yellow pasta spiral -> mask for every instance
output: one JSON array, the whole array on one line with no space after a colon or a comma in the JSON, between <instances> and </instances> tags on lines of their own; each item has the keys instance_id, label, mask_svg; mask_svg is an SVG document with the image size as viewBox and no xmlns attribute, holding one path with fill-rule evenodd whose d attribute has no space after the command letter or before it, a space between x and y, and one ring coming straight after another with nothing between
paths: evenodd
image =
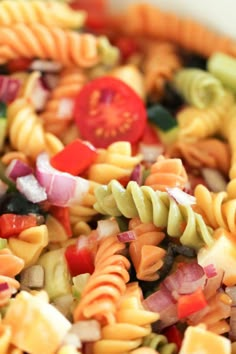
<instances>
[{"instance_id":1,"label":"yellow pasta spiral","mask_svg":"<svg viewBox=\"0 0 236 354\"><path fill-rule=\"evenodd\" d=\"M18 23L10 27L4 26L0 27L0 62L1 64L5 63L11 59L22 57L32 58L49 59L59 62L65 66L92 67L100 62L100 55L98 41L94 35L86 33L82 34L71 30L65 30L58 27L47 27L37 23L29 25Z\"/></svg>"},{"instance_id":2,"label":"yellow pasta spiral","mask_svg":"<svg viewBox=\"0 0 236 354\"><path fill-rule=\"evenodd\" d=\"M7 111L8 127L8 131L10 142L12 147L24 153L32 159L36 159L39 153L46 151L51 155L63 149L63 146L59 139L58 139L50 133L46 133L43 127L42 121L40 119L36 114L33 109L32 105L26 99L22 98L23 99L17 99L11 103L8 107Z\"/></svg>"},{"instance_id":3,"label":"yellow pasta spiral","mask_svg":"<svg viewBox=\"0 0 236 354\"><path fill-rule=\"evenodd\" d=\"M87 79L85 75L80 68L74 68L66 68L61 72L57 86L53 89L44 109L40 116L43 120L46 131L50 132L58 136L62 135L65 131L73 118L72 111L69 109L65 112L60 113L60 105L63 99L70 101L73 107L73 100L80 90L85 83Z\"/></svg>"},{"instance_id":4,"label":"yellow pasta spiral","mask_svg":"<svg viewBox=\"0 0 236 354\"><path fill-rule=\"evenodd\" d=\"M105 184L109 183L113 179L119 179L123 177L129 177L131 174L134 167L140 163L142 159L141 155L132 156L131 144L128 142L122 141L110 144L107 149L98 149L98 156L96 160L89 169L88 174L88 178L93 181L97 182L101 184Z\"/></svg>"},{"instance_id":5,"label":"yellow pasta spiral","mask_svg":"<svg viewBox=\"0 0 236 354\"><path fill-rule=\"evenodd\" d=\"M23 23L27 24L40 23L47 26L57 26L63 28L79 28L84 24L86 16L85 12L81 11L75 11L68 5L64 3L58 1L24 0L4 0L0 2L0 26L10 26L16 23Z\"/></svg>"},{"instance_id":6,"label":"yellow pasta spiral","mask_svg":"<svg viewBox=\"0 0 236 354\"><path fill-rule=\"evenodd\" d=\"M222 192L214 193L209 191L206 187L202 185L198 185L195 189L194 193L196 198L197 206L201 208L204 218L209 225L215 229L221 227L229 231L234 234L236 233L236 222L235 218L236 208L236 199L229 200L226 192Z\"/></svg>"}]
</instances>

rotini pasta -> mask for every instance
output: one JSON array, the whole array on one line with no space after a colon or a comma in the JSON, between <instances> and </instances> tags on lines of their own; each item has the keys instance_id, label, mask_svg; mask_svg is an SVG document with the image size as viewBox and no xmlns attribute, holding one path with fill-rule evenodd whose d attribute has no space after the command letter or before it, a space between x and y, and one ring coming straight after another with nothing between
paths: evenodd
<instances>
[{"instance_id":1,"label":"rotini pasta","mask_svg":"<svg viewBox=\"0 0 236 354\"><path fill-rule=\"evenodd\" d=\"M161 354L176 354L177 352L177 347L175 343L168 343L168 342L167 338L163 335L152 332L148 336L144 338L143 345L155 349Z\"/></svg>"},{"instance_id":2,"label":"rotini pasta","mask_svg":"<svg viewBox=\"0 0 236 354\"><path fill-rule=\"evenodd\" d=\"M100 57L99 47L97 38L91 34L86 33L82 34L68 30L64 30L58 27L49 28L43 25L37 23L32 25L18 24L8 27L0 27L0 63L4 63L9 60L21 57L46 59L50 59L58 62L66 66L91 67L99 63ZM25 40L18 41L19 37L20 38Z\"/></svg>"},{"instance_id":3,"label":"rotini pasta","mask_svg":"<svg viewBox=\"0 0 236 354\"><path fill-rule=\"evenodd\" d=\"M181 69L175 74L173 80L173 84L179 93L183 96L187 103L191 104L199 109L203 109L212 106L215 102L219 102L222 95L224 95L224 89L220 81L211 74L204 70L193 68Z\"/></svg>"},{"instance_id":4,"label":"rotini pasta","mask_svg":"<svg viewBox=\"0 0 236 354\"><path fill-rule=\"evenodd\" d=\"M113 180L106 186L100 186L95 191L96 202L94 208L102 214L116 216L123 215L128 218L139 217L143 223L152 222L156 227L166 228L168 234L172 237L179 237L182 244L197 249L201 247L205 244L213 244L212 232L205 223L201 215L193 211L190 205L177 205L175 201L165 192L155 191L150 187L146 186L140 186L134 181L129 182L125 189L117 180ZM180 226L186 224L184 231Z\"/></svg>"},{"instance_id":5,"label":"rotini pasta","mask_svg":"<svg viewBox=\"0 0 236 354\"><path fill-rule=\"evenodd\" d=\"M40 23L47 26L58 26L62 28L79 28L85 23L86 13L82 11L75 11L66 4L61 2L55 1L51 1L31 0L30 2L26 0L3 0L0 4L0 26L10 26L16 23L23 23L27 24Z\"/></svg>"},{"instance_id":6,"label":"rotini pasta","mask_svg":"<svg viewBox=\"0 0 236 354\"><path fill-rule=\"evenodd\" d=\"M74 311L74 321L77 321L81 319L86 319L93 318L104 324L111 324L116 321L115 317L117 306L121 297L124 293L126 288L126 284L129 280L129 275L128 271L130 264L127 258L117 253L124 249L124 245L118 241L116 235L102 239L97 251L94 262L95 264L95 271L90 277L81 296L81 300Z\"/></svg>"},{"instance_id":7,"label":"rotini pasta","mask_svg":"<svg viewBox=\"0 0 236 354\"><path fill-rule=\"evenodd\" d=\"M181 160L176 158L172 158L168 159L163 156L159 156L156 162L151 165L149 174L145 180L144 184L151 187L152 189L162 191L166 191L166 188L171 187L169 188L177 187L183 190L187 187L188 177L185 169Z\"/></svg>"},{"instance_id":8,"label":"rotini pasta","mask_svg":"<svg viewBox=\"0 0 236 354\"><path fill-rule=\"evenodd\" d=\"M7 113L8 119L8 131L10 142L12 147L24 153L29 157L35 160L39 153L45 151L49 152L52 155L57 152L61 150L63 147L62 143L55 137L51 134L45 132L42 122L39 117L35 113L31 104L24 98L15 100L14 102L9 105ZM37 144L34 144L36 140Z\"/></svg>"},{"instance_id":9,"label":"rotini pasta","mask_svg":"<svg viewBox=\"0 0 236 354\"><path fill-rule=\"evenodd\" d=\"M137 279L149 281L153 281L158 279L160 275L156 272L163 266L163 259L166 253L166 251L162 248L156 246L164 239L165 235L164 233L159 231L157 227L150 223L144 224L137 218L130 220L129 225L129 229L134 231L137 237L137 239L131 242L129 248L129 254L136 271L136 275Z\"/></svg>"},{"instance_id":10,"label":"rotini pasta","mask_svg":"<svg viewBox=\"0 0 236 354\"><path fill-rule=\"evenodd\" d=\"M141 155L132 156L131 144L128 142L116 142L111 144L105 149L98 149L98 156L95 161L91 166L88 171L88 177L89 179L98 183L103 184L109 183L113 179L119 179L125 177L129 177L133 171L134 167L140 163L142 159Z\"/></svg>"}]
</instances>

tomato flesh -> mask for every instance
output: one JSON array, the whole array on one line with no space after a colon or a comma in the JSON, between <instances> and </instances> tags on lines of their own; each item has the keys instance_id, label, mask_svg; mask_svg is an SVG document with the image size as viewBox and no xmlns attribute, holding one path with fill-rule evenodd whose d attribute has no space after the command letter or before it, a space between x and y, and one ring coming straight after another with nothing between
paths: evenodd
<instances>
[{"instance_id":1,"label":"tomato flesh","mask_svg":"<svg viewBox=\"0 0 236 354\"><path fill-rule=\"evenodd\" d=\"M8 213L10 214L4 214L0 216L0 237L3 238L7 238L15 236L18 236L19 233L31 227L35 227L37 224L37 219L35 215L22 215L14 214Z\"/></svg>"},{"instance_id":2,"label":"tomato flesh","mask_svg":"<svg viewBox=\"0 0 236 354\"><path fill-rule=\"evenodd\" d=\"M75 99L75 121L78 126L81 135L83 139L88 140L96 147L106 147L116 141L129 141L131 144L137 142L143 135L146 124L147 118L145 106L141 99L132 88L119 79L107 76L93 80L86 84Z\"/></svg>"},{"instance_id":3,"label":"tomato flesh","mask_svg":"<svg viewBox=\"0 0 236 354\"><path fill-rule=\"evenodd\" d=\"M70 271L71 276L76 276L81 274L88 273L92 274L94 270L94 265L93 260L92 253L90 249L86 247L82 248L78 248L77 245L71 245L66 248L65 252L65 256L69 271Z\"/></svg>"}]
</instances>

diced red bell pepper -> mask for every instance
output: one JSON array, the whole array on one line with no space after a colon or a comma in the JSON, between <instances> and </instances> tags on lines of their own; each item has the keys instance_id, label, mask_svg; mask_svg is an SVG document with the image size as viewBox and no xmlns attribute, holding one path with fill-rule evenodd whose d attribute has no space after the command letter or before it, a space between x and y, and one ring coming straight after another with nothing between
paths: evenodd
<instances>
[{"instance_id":1,"label":"diced red bell pepper","mask_svg":"<svg viewBox=\"0 0 236 354\"><path fill-rule=\"evenodd\" d=\"M37 226L37 219L35 215L22 215L7 213L9 214L4 214L0 216L0 237L3 238L8 238L13 236L17 236L22 231L31 227Z\"/></svg>"},{"instance_id":2,"label":"diced red bell pepper","mask_svg":"<svg viewBox=\"0 0 236 354\"><path fill-rule=\"evenodd\" d=\"M207 302L204 294L202 288L199 288L194 292L190 294L182 295L178 298L177 305L177 312L179 319L185 318L193 313L194 313L206 307L207 306Z\"/></svg>"},{"instance_id":3,"label":"diced red bell pepper","mask_svg":"<svg viewBox=\"0 0 236 354\"><path fill-rule=\"evenodd\" d=\"M82 173L93 163L97 156L97 152L94 146L88 142L83 141L79 139L77 139L65 146L65 148L53 156L52 156L50 161L52 166L56 169L65 172L69 173L73 175L78 175Z\"/></svg>"},{"instance_id":4,"label":"diced red bell pepper","mask_svg":"<svg viewBox=\"0 0 236 354\"><path fill-rule=\"evenodd\" d=\"M10 60L7 64L7 68L10 73L13 73L19 71L24 71L28 69L30 65L32 60L31 59L22 57L23 58L18 58Z\"/></svg>"},{"instance_id":5,"label":"diced red bell pepper","mask_svg":"<svg viewBox=\"0 0 236 354\"><path fill-rule=\"evenodd\" d=\"M179 351L181 347L183 339L183 335L179 329L178 329L176 325L171 325L173 326L170 326L165 329L164 329L163 333L167 338L169 343L175 343Z\"/></svg>"},{"instance_id":6,"label":"diced red bell pepper","mask_svg":"<svg viewBox=\"0 0 236 354\"><path fill-rule=\"evenodd\" d=\"M68 246L65 251L65 256L67 263L69 271L72 277L82 274L87 273L92 274L94 270L94 267L93 256L92 252L87 246L79 248L77 244L73 244Z\"/></svg>"},{"instance_id":7,"label":"diced red bell pepper","mask_svg":"<svg viewBox=\"0 0 236 354\"><path fill-rule=\"evenodd\" d=\"M119 48L121 55L121 56L124 61L128 59L131 56L139 51L139 49L137 43L134 38L127 37L125 36L120 36L122 37L118 37L114 42L114 45Z\"/></svg>"},{"instance_id":8,"label":"diced red bell pepper","mask_svg":"<svg viewBox=\"0 0 236 354\"><path fill-rule=\"evenodd\" d=\"M70 220L69 207L64 207L52 205L49 210L50 214L54 217L61 223L65 230L68 237L71 237L72 235L72 230Z\"/></svg>"}]
</instances>

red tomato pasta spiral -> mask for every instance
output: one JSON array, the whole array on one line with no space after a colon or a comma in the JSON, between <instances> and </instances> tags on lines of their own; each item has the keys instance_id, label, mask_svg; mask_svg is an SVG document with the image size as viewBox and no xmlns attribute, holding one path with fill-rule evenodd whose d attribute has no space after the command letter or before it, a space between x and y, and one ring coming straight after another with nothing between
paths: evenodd
<instances>
[{"instance_id":1,"label":"red tomato pasta spiral","mask_svg":"<svg viewBox=\"0 0 236 354\"><path fill-rule=\"evenodd\" d=\"M110 324L116 322L115 315L120 298L124 293L126 288L126 284L129 280L129 276L128 269L130 264L127 258L118 253L125 247L124 244L120 243L115 235L101 240L101 241L95 256L95 270L89 279L81 295L81 299L74 312L74 322L78 321L82 319L88 319L92 318L97 320L103 324Z\"/></svg>"},{"instance_id":2,"label":"red tomato pasta spiral","mask_svg":"<svg viewBox=\"0 0 236 354\"><path fill-rule=\"evenodd\" d=\"M163 156L159 156L156 162L152 164L150 169L150 173L146 179L144 185L149 186L155 190L166 191L166 187L177 187L183 190L187 185L188 181L188 177L185 169L181 160L177 158L166 158Z\"/></svg>"}]
</instances>

